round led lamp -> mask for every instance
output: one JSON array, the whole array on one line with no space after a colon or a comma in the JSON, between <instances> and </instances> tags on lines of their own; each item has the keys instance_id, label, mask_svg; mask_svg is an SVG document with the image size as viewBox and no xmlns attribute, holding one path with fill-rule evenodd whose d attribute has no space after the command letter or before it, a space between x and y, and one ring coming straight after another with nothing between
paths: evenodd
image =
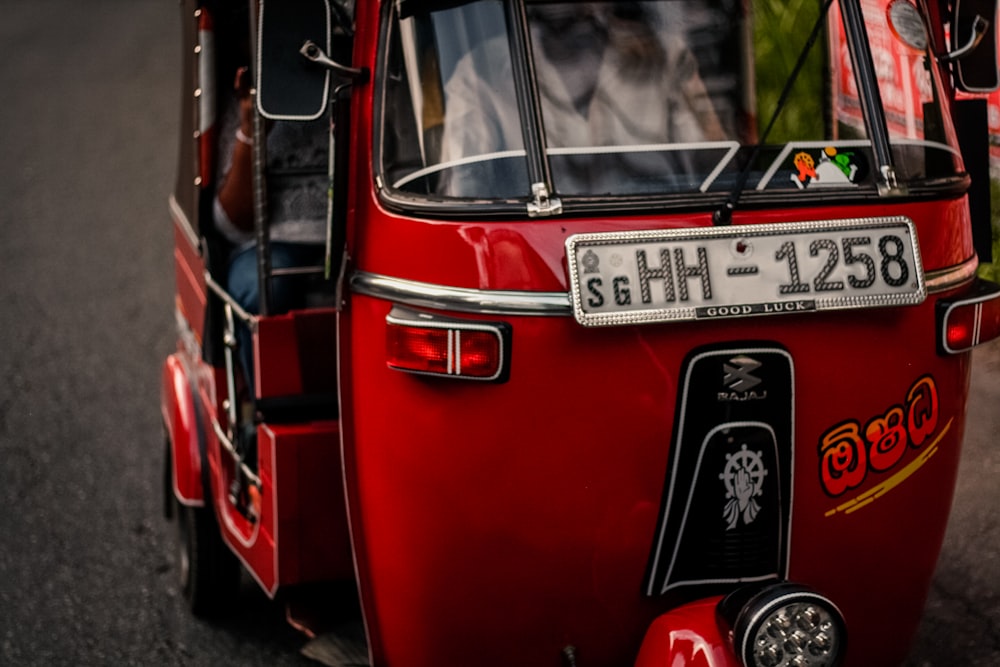
<instances>
[{"instance_id":1,"label":"round led lamp","mask_svg":"<svg viewBox=\"0 0 1000 667\"><path fill-rule=\"evenodd\" d=\"M743 589L725 598L719 605L720 616L730 625L734 652L746 667L837 667L842 663L846 650L846 625L839 609L827 598L804 586L790 583L781 583L753 591Z\"/></svg>"}]
</instances>

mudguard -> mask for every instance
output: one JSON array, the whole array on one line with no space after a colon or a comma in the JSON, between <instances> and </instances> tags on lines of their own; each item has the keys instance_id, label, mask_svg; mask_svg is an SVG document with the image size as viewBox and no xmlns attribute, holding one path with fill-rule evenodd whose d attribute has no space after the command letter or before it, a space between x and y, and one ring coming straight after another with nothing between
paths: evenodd
<instances>
[{"instance_id":1,"label":"mudguard","mask_svg":"<svg viewBox=\"0 0 1000 667\"><path fill-rule=\"evenodd\" d=\"M740 667L740 663L731 650L716 621L716 608L720 598L715 597L692 602L672 610L656 618L647 631L635 663L635 667Z\"/></svg>"},{"instance_id":2,"label":"mudguard","mask_svg":"<svg viewBox=\"0 0 1000 667\"><path fill-rule=\"evenodd\" d=\"M203 451L200 414L186 367L179 355L175 353L166 358L163 368L161 390L161 413L171 448L170 457L172 464L173 494L181 504L189 506L201 506L205 505L204 496L202 457Z\"/></svg>"}]
</instances>

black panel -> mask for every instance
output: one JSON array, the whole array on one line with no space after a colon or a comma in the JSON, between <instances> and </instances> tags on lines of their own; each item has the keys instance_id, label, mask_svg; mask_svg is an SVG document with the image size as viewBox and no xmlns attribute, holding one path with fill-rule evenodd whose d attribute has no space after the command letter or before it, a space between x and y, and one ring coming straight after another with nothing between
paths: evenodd
<instances>
[{"instance_id":1,"label":"black panel","mask_svg":"<svg viewBox=\"0 0 1000 667\"><path fill-rule=\"evenodd\" d=\"M777 579L785 577L792 491L794 378L791 356L776 344L755 344L705 347L690 354L682 368L675 427L657 534L652 551L646 585L648 595L657 595L679 587Z\"/></svg>"},{"instance_id":2,"label":"black panel","mask_svg":"<svg viewBox=\"0 0 1000 667\"><path fill-rule=\"evenodd\" d=\"M955 125L966 171L971 175L971 183L968 194L974 246L981 263L992 263L992 229L991 206L988 107L986 99L959 99L954 105Z\"/></svg>"}]
</instances>

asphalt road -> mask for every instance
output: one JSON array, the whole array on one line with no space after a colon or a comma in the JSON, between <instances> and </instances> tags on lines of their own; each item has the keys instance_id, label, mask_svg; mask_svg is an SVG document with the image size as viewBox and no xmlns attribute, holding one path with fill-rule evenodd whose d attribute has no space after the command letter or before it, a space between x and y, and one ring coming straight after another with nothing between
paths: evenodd
<instances>
[{"instance_id":1,"label":"asphalt road","mask_svg":"<svg viewBox=\"0 0 1000 667\"><path fill-rule=\"evenodd\" d=\"M159 483L163 455L157 402L160 364L174 346L172 237L166 201L174 182L179 104L180 10L176 0L1 0L0 5L0 493L0 665L313 665L297 653L303 639L284 622L282 613L248 585L235 619L216 626L191 619L177 591L172 527L162 517Z\"/></svg>"},{"instance_id":2,"label":"asphalt road","mask_svg":"<svg viewBox=\"0 0 1000 667\"><path fill-rule=\"evenodd\" d=\"M920 631L912 651L909 667L948 667L953 666L997 667L1000 663L1000 495L1000 338L974 351L971 391L963 453L950 521Z\"/></svg>"},{"instance_id":3,"label":"asphalt road","mask_svg":"<svg viewBox=\"0 0 1000 667\"><path fill-rule=\"evenodd\" d=\"M176 591L172 527L162 519L160 494L161 446L157 403L160 361L174 346L171 239L166 203L173 181L179 100L179 7L171 0L0 0L0 379L0 665L311 665L298 652L305 640L284 623L282 613L247 582L234 618L215 625L192 619ZM912 666L1000 665L1000 513L1000 447L998 443L1000 346L993 345L975 354L975 396L954 515Z\"/></svg>"}]
</instances>

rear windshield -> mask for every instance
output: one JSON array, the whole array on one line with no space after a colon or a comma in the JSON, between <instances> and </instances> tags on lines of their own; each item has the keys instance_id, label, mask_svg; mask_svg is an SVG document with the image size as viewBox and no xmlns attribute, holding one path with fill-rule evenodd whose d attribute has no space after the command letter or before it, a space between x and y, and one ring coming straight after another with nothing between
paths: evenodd
<instances>
[{"instance_id":1,"label":"rear windshield","mask_svg":"<svg viewBox=\"0 0 1000 667\"><path fill-rule=\"evenodd\" d=\"M862 103L855 64L836 1L825 15L818 1L761 2L662 0L635 2L531 2L523 6L501 0L484 0L389 21L381 100L381 179L388 191L445 202L452 200L507 201L529 198L540 178L559 196L567 199L649 196L717 196L734 188L804 197L816 191L874 189L879 175L868 132L873 121L887 126L898 177L909 184L958 175L961 169L952 128L939 100L944 99L928 55L901 42L887 25L884 3L861 1L881 99L879 107ZM872 108L884 108L884 118L871 118Z\"/></svg>"}]
</instances>

